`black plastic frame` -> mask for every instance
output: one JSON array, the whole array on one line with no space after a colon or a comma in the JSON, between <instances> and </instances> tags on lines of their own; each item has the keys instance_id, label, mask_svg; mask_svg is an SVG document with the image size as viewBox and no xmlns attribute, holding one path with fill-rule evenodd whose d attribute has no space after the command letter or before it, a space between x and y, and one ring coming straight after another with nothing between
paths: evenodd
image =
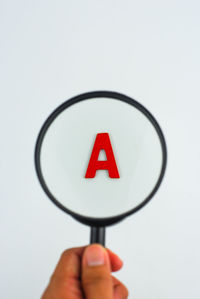
<instances>
[{"instance_id":1,"label":"black plastic frame","mask_svg":"<svg viewBox=\"0 0 200 299\"><path fill-rule=\"evenodd\" d=\"M91 226L99 227L111 225L120 221L126 217L136 212L146 205L154 195L158 189L160 185L164 175L166 167L167 159L167 151L165 139L162 131L158 123L151 113L142 105L136 101L129 97L120 93L108 91L94 91L92 92L84 93L74 97L66 101L54 110L46 120L43 125L39 133L36 144L35 151L35 166L37 175L43 189L47 195L55 205L65 212L69 214L77 220L84 224ZM127 103L133 106L139 110L147 117L154 127L157 133L160 140L162 149L163 161L161 170L160 175L158 179L156 184L151 192L145 200L140 204L133 209L117 216L104 218L96 218L83 216L72 211L66 208L61 204L55 198L48 189L44 179L41 171L40 160L40 154L42 142L46 132L51 124L60 113L72 105L77 103L81 101L101 97L111 98L122 101Z\"/></svg>"}]
</instances>

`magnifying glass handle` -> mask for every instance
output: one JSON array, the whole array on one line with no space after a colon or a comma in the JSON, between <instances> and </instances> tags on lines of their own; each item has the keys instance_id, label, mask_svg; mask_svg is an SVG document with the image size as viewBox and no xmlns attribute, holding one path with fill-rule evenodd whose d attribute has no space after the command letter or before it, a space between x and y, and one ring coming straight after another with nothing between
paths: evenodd
<instances>
[{"instance_id":1,"label":"magnifying glass handle","mask_svg":"<svg viewBox=\"0 0 200 299\"><path fill-rule=\"evenodd\" d=\"M90 240L90 244L97 243L101 244L101 245L105 246L105 227L99 227L91 226Z\"/></svg>"}]
</instances>

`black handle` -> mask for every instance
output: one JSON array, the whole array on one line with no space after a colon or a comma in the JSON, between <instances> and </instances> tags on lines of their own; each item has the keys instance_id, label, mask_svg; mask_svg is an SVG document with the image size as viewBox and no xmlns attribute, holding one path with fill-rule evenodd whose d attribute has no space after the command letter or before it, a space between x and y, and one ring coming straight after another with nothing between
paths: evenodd
<instances>
[{"instance_id":1,"label":"black handle","mask_svg":"<svg viewBox=\"0 0 200 299\"><path fill-rule=\"evenodd\" d=\"M100 245L105 246L105 227L96 227L92 226L91 228L90 239L90 244L97 243L102 244Z\"/></svg>"}]
</instances>

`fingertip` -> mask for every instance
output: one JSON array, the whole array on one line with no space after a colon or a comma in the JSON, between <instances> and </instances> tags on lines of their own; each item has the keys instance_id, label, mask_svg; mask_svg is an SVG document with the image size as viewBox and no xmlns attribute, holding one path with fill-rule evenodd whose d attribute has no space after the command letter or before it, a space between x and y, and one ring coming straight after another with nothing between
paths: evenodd
<instances>
[{"instance_id":1,"label":"fingertip","mask_svg":"<svg viewBox=\"0 0 200 299\"><path fill-rule=\"evenodd\" d=\"M114 299L119 299L124 298L124 299L128 298L129 292L127 288L122 284L121 286L120 284L118 285L114 288L114 295L113 293Z\"/></svg>"},{"instance_id":2,"label":"fingertip","mask_svg":"<svg viewBox=\"0 0 200 299\"><path fill-rule=\"evenodd\" d=\"M124 263L120 257L109 249L107 248L106 247L107 252L108 252L111 264L112 271L117 271L121 269L122 268Z\"/></svg>"},{"instance_id":3,"label":"fingertip","mask_svg":"<svg viewBox=\"0 0 200 299\"><path fill-rule=\"evenodd\" d=\"M84 251L82 261L82 266L84 267L90 265L106 264L109 268L111 272L111 268L109 256L107 250L102 245L97 243L93 243L93 244L88 245Z\"/></svg>"},{"instance_id":4,"label":"fingertip","mask_svg":"<svg viewBox=\"0 0 200 299\"><path fill-rule=\"evenodd\" d=\"M116 278L117 277L112 276L113 282L113 288L114 286L113 294L113 298L115 299L119 299L124 298L124 299L128 298L129 292L127 288L121 281Z\"/></svg>"}]
</instances>

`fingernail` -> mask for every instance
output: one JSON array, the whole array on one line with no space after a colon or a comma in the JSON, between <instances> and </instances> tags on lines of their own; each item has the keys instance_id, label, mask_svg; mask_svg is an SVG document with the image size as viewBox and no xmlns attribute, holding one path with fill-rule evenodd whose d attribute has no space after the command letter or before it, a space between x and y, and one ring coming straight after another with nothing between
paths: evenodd
<instances>
[{"instance_id":1,"label":"fingernail","mask_svg":"<svg viewBox=\"0 0 200 299\"><path fill-rule=\"evenodd\" d=\"M103 265L105 262L105 255L103 247L100 246L102 245L90 245L90 246L86 248L85 254L86 260L88 266L92 266Z\"/></svg>"}]
</instances>

